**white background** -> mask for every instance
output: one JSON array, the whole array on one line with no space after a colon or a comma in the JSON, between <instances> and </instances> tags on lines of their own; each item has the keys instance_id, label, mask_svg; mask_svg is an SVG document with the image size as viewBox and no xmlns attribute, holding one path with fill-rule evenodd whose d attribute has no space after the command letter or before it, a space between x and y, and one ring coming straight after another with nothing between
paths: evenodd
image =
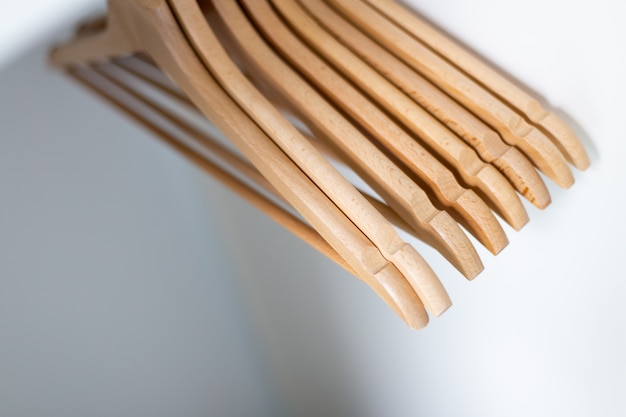
<instances>
[{"instance_id":1,"label":"white background","mask_svg":"<svg viewBox=\"0 0 626 417\"><path fill-rule=\"evenodd\" d=\"M626 283L622 266L626 169L626 130L624 126L626 7L622 1L538 1L411 1L418 9L520 81L572 121L590 153L592 165L567 192L550 184L553 204L542 213L528 205L531 222L519 233L506 228L511 244L496 258L480 250L487 270L469 284L433 251L415 242L449 290L455 306L421 332L409 330L365 286L202 175L127 120L44 65L46 49L91 10L104 7L99 1L1 2L0 61L0 416L340 415L345 416L626 416Z\"/></svg>"}]
</instances>

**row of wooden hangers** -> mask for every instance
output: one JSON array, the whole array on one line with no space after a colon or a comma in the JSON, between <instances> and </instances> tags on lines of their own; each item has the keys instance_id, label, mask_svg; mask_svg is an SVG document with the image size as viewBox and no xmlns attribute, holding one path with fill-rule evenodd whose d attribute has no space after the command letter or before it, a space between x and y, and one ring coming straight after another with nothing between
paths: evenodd
<instances>
[{"instance_id":1,"label":"row of wooden hangers","mask_svg":"<svg viewBox=\"0 0 626 417\"><path fill-rule=\"evenodd\" d=\"M484 266L464 229L495 255L509 243L495 213L517 231L529 220L520 195L542 210L551 200L539 171L564 189L574 184L568 163L583 170L590 162L580 142L563 121L522 90L398 2L388 0L109 0L107 18L92 21L80 27L74 40L51 51L51 62L124 112L225 185L365 282L413 329L427 325L428 312L437 317L452 305L440 280L414 247L401 238L396 228L401 228L435 248L469 280L479 274ZM357 188L337 167L344 164L364 180L366 187ZM236 149L216 139L211 126L217 127Z\"/></svg>"}]
</instances>

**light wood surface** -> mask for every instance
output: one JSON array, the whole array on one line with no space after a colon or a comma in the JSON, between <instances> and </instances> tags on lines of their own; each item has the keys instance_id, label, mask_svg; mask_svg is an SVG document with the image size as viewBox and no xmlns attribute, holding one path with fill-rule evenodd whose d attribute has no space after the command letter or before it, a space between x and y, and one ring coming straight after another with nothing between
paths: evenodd
<instances>
[{"instance_id":1,"label":"light wood surface","mask_svg":"<svg viewBox=\"0 0 626 417\"><path fill-rule=\"evenodd\" d=\"M154 122L140 112L131 109L131 104L124 103L122 99L114 97L107 89L99 88L83 76L81 77L75 72L71 72L72 76L80 78L81 82L86 83L95 92L152 132L194 163L272 218L340 265L349 272L354 273L352 269L314 230L284 208L277 204L257 190L236 177L243 176L257 187L264 189L276 199L285 201L278 192L252 165L208 133L199 129L175 114L165 106L154 101L149 97L133 88L137 84L121 80L114 70L128 74L166 94L169 98L180 102L195 110L195 106L176 90L164 83L157 83L146 74L129 65L126 59L124 63L117 59L108 64L98 64L90 66L82 72L91 70L103 77L157 116L158 120ZM369 202L394 225L412 234L412 228L391 208L365 192L360 191ZM164 120L193 140L195 144L209 153L211 159L204 153L185 143L184 139L178 138L159 126ZM333 158L340 159L329 148L321 146L321 150ZM227 165L229 170L222 169L219 165L212 162L211 157L219 161L221 165ZM312 143L321 144L315 139L303 133ZM237 176L231 173L236 172Z\"/></svg>"},{"instance_id":2,"label":"light wood surface","mask_svg":"<svg viewBox=\"0 0 626 417\"><path fill-rule=\"evenodd\" d=\"M211 121L225 133L272 184L313 226L356 272L363 279L412 327L423 327L428 320L414 292L407 292L406 280L399 271L384 258L378 250L278 148L267 137L230 98L219 86L206 70L185 38L167 4L162 1L127 2L119 0L110 0L109 5L109 24L104 34L83 39L53 52L51 61L59 65L70 65L87 60L96 60L108 56L113 49L120 53L144 50L168 73ZM101 39L126 39L126 46L117 44L112 48ZM433 274L429 267L424 263L416 266L423 275ZM107 34L109 30L119 31L122 36Z\"/></svg>"},{"instance_id":3,"label":"light wood surface","mask_svg":"<svg viewBox=\"0 0 626 417\"><path fill-rule=\"evenodd\" d=\"M547 110L539 102L518 86L491 67L447 36L413 11L394 0L364 0L384 15L428 46L464 71L522 114L535 125L542 128L571 164L584 171L590 164L589 158L581 142L563 120L554 113Z\"/></svg>"},{"instance_id":4,"label":"light wood surface","mask_svg":"<svg viewBox=\"0 0 626 417\"><path fill-rule=\"evenodd\" d=\"M184 132L196 138L216 156L236 171L242 173L247 177L252 179L256 184L269 191L277 198L282 198L279 194L256 169L217 142L181 120L166 112L161 108L157 110L154 103L147 102L145 98L138 98L148 107L156 111L162 116ZM154 77L145 70L146 66L154 71L161 71L155 67L153 62L148 60L142 54L121 60L112 60L114 66L124 71L168 96L193 110L197 111L195 105L191 102L177 89L163 77ZM359 191L381 214L395 226L429 244L433 243L425 240L405 221L390 207L365 191L356 187ZM324 142L302 131L304 136L314 144L323 154L332 159L345 164L345 159L339 155ZM440 237L452 238L453 236L441 232ZM436 230L438 224L431 219L432 227ZM144 67L144 70L140 69L140 65Z\"/></svg>"},{"instance_id":5,"label":"light wood surface","mask_svg":"<svg viewBox=\"0 0 626 417\"><path fill-rule=\"evenodd\" d=\"M386 79L337 41L310 17L294 0L272 0L273 5L291 29L298 34L308 46L331 64L342 74L348 78L374 101L386 110L429 149L439 159L450 167L467 187L473 189L497 213L514 228L518 230L528 222L528 216L514 189L504 177L492 166L481 160L474 150Z\"/></svg>"},{"instance_id":6,"label":"light wood surface","mask_svg":"<svg viewBox=\"0 0 626 417\"><path fill-rule=\"evenodd\" d=\"M370 286L411 328L423 328L428 322L428 312L437 317L452 305L440 280L415 248L401 238L396 227L402 228L433 247L470 280L484 267L462 226L495 255L509 242L493 211L516 230L529 220L517 192L541 209L550 204L550 196L537 169L562 187L569 187L574 179L566 161L583 170L590 162L581 144L564 122L498 73L491 84L482 79L495 72L409 10L391 0L109 0L109 14L81 25L74 40L53 50L49 61L133 119L185 157ZM360 177L379 195L375 196L354 186L328 159L340 161ZM192 119L205 118L231 141L240 154L218 142Z\"/></svg>"},{"instance_id":7,"label":"light wood surface","mask_svg":"<svg viewBox=\"0 0 626 417\"><path fill-rule=\"evenodd\" d=\"M344 0L327 0L333 6L362 30L382 44L389 50L499 132L503 139L511 145L517 146L540 170L561 187L568 188L573 184L574 178L562 154L547 136L524 120L521 116L461 71L373 9L367 4L360 1Z\"/></svg>"},{"instance_id":8,"label":"light wood surface","mask_svg":"<svg viewBox=\"0 0 626 417\"><path fill-rule=\"evenodd\" d=\"M274 12L268 1L243 1L242 3L260 30L277 51L313 83L320 90L382 145L389 152L410 169L411 173L421 180L441 206L449 209L449 213L493 253L497 253L505 247L508 241L500 225L486 204L471 190L463 188L456 180L452 172L384 113L296 38Z\"/></svg>"},{"instance_id":9,"label":"light wood surface","mask_svg":"<svg viewBox=\"0 0 626 417\"><path fill-rule=\"evenodd\" d=\"M498 134L474 115L430 83L410 67L364 34L322 1L308 0L298 0L302 5L320 25L368 64L444 124L472 147L484 161L492 164L507 178L517 191L538 208L543 209L550 203L550 196L543 181L528 159L515 148L503 142Z\"/></svg>"},{"instance_id":10,"label":"light wood surface","mask_svg":"<svg viewBox=\"0 0 626 417\"><path fill-rule=\"evenodd\" d=\"M443 286L425 261L412 246L402 240L393 227L317 150L299 132L250 82L240 71L224 49L206 21L203 14L195 0L170 0L182 28L191 41L206 67L221 85L239 105L296 164L378 248L384 257L400 271L414 288L427 309L437 317L451 305L450 300Z\"/></svg>"},{"instance_id":11,"label":"light wood surface","mask_svg":"<svg viewBox=\"0 0 626 417\"><path fill-rule=\"evenodd\" d=\"M244 61L265 84L269 84L278 95L320 136L334 143L350 164L388 203L403 219L413 227L418 237L437 249L468 278L472 278L482 270L482 264L475 250L463 232L449 215L433 207L427 195L399 168L330 105L310 86L275 54L262 39L239 7L234 2L217 0L214 4L226 31L233 39L230 52L235 54L235 49L239 50L238 61ZM382 185L376 177L382 177Z\"/></svg>"}]
</instances>

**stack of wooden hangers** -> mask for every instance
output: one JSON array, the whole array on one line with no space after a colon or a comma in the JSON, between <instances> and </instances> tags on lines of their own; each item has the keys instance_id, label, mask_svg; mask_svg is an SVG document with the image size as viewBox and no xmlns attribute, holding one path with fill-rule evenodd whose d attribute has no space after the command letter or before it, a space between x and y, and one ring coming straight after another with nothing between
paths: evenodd
<instances>
[{"instance_id":1,"label":"stack of wooden hangers","mask_svg":"<svg viewBox=\"0 0 626 417\"><path fill-rule=\"evenodd\" d=\"M580 142L564 122L530 96L399 3L382 0L109 0L108 16L82 25L72 41L52 50L50 61L144 126L203 169L365 282L410 326L418 329L428 324L428 312L437 317L452 304L438 277L415 249L398 235L399 227L432 246L470 280L482 271L483 266L466 231L495 255L509 242L495 214L518 231L529 219L519 195L543 210L551 199L539 171L565 189L574 183L568 163L582 170L590 163ZM361 190L355 186L341 166L347 167L363 179ZM214 126L228 139L226 143L215 138Z\"/></svg>"}]
</instances>

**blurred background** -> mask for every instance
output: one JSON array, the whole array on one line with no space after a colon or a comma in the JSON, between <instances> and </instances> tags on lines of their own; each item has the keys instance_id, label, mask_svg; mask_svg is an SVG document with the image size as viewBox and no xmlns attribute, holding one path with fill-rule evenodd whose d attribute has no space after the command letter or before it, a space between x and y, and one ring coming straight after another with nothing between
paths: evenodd
<instances>
[{"instance_id":1,"label":"blurred background","mask_svg":"<svg viewBox=\"0 0 626 417\"><path fill-rule=\"evenodd\" d=\"M0 2L0 53L0 417L8 416L343 416L626 416L626 274L621 269L625 234L626 129L624 124L626 3L610 1L582 2L529 0L521 4L491 0L407 2L534 91L575 126L591 155L592 168L576 175L576 184L565 192L548 182L554 203L542 212L527 204L531 222L518 233L506 228L511 243L497 258L478 248L487 269L469 284L444 259L418 241L414 243L446 285L455 305L421 332L406 328L370 289L192 167L137 126L45 64L49 46L66 38L77 21L105 9L103 0Z\"/></svg>"}]
</instances>

